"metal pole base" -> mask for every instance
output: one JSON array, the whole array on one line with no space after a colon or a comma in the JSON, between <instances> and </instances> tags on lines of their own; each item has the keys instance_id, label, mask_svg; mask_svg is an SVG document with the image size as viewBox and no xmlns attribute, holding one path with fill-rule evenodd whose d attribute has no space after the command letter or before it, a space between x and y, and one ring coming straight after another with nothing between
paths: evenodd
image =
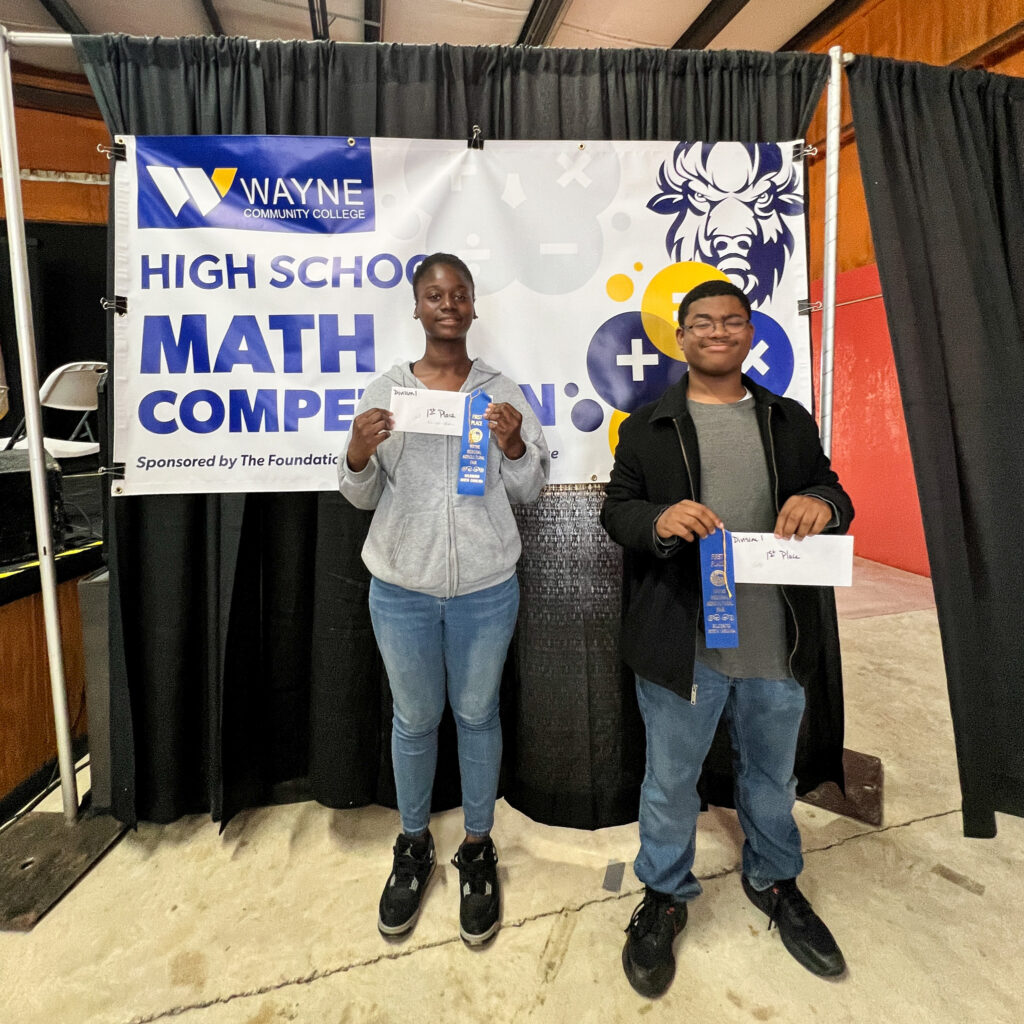
<instances>
[{"instance_id":1,"label":"metal pole base","mask_svg":"<svg viewBox=\"0 0 1024 1024\"><path fill-rule=\"evenodd\" d=\"M105 814L82 818L69 825L62 813L32 812L0 833L0 931L27 932L71 889L124 833L127 826Z\"/></svg>"},{"instance_id":2,"label":"metal pole base","mask_svg":"<svg viewBox=\"0 0 1024 1024\"><path fill-rule=\"evenodd\" d=\"M883 767L880 758L844 748L843 762L846 779L846 796L841 792L835 783L827 782L798 799L802 801L843 816L847 816L877 827L882 825L883 813Z\"/></svg>"}]
</instances>

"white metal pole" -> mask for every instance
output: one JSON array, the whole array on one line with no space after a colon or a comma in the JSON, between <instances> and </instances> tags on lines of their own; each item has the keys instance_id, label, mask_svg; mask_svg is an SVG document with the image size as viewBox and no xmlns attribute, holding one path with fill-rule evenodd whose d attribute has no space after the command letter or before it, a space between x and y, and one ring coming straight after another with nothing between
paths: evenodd
<instances>
[{"instance_id":1,"label":"white metal pole","mask_svg":"<svg viewBox=\"0 0 1024 1024\"><path fill-rule=\"evenodd\" d=\"M833 379L837 254L837 235L841 112L841 90L842 48L836 45L829 50L831 62L827 96L826 166L826 187L824 229L823 308L820 367L821 373L820 428L822 448L827 456L831 456L833 405Z\"/></svg>"},{"instance_id":2,"label":"white metal pole","mask_svg":"<svg viewBox=\"0 0 1024 1024\"><path fill-rule=\"evenodd\" d=\"M16 131L8 32L0 25L0 166L3 177L15 318L21 369L22 387L42 593L64 817L68 823L75 822L78 812L78 800L67 699L47 484L35 341L27 266L27 254Z\"/></svg>"}]
</instances>

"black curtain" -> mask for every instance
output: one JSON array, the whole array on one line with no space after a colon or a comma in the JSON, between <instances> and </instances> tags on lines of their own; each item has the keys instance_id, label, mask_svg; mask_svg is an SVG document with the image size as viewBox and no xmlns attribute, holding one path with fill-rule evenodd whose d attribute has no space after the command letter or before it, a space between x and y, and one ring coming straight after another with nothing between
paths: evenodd
<instances>
[{"instance_id":1,"label":"black curtain","mask_svg":"<svg viewBox=\"0 0 1024 1024\"><path fill-rule=\"evenodd\" d=\"M123 820L170 820L187 811L209 809L216 820L271 798L293 779L305 779L315 799L334 807L394 802L389 749L390 699L366 612L367 575L358 555L369 519L334 493L131 498L112 503L111 686L127 734L115 754L115 813ZM145 40L109 36L76 38L76 47L111 131L136 134L249 133L464 138L479 124L484 138L680 139L769 141L803 136L827 75L828 59L819 55L672 51L567 51L513 47L468 47L213 40ZM596 520L601 486L553 488L518 517L524 538L522 614L503 686L504 790L511 803L538 820L581 827L606 826L635 818L643 764L643 731L616 653L620 561ZM444 728L434 808L460 803L450 722Z\"/></svg>"},{"instance_id":2,"label":"black curtain","mask_svg":"<svg viewBox=\"0 0 1024 1024\"><path fill-rule=\"evenodd\" d=\"M1020 507L1024 486L1021 428L1024 413L1024 81L977 71L962 71L858 56L849 69L850 90L864 185L920 499L942 638L962 789L964 832L976 838L995 835L995 811L1024 815L1024 702L1019 588L1024 571Z\"/></svg>"}]
</instances>

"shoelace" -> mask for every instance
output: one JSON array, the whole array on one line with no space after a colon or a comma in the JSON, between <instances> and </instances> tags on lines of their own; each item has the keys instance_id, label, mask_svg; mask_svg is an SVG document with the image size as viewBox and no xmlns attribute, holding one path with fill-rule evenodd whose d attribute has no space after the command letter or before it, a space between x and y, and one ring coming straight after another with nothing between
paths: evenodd
<instances>
[{"instance_id":1,"label":"shoelace","mask_svg":"<svg viewBox=\"0 0 1024 1024\"><path fill-rule=\"evenodd\" d=\"M669 902L646 897L635 909L625 933L634 931L637 939L642 939L653 931L674 929L672 918L677 909Z\"/></svg>"},{"instance_id":2,"label":"shoelace","mask_svg":"<svg viewBox=\"0 0 1024 1024\"><path fill-rule=\"evenodd\" d=\"M496 870L498 858L495 850L492 861L485 859L482 852L477 856L468 860L463 857L461 848L452 859L451 864L467 876L466 881L472 893L487 894L488 874Z\"/></svg>"},{"instance_id":3,"label":"shoelace","mask_svg":"<svg viewBox=\"0 0 1024 1024\"><path fill-rule=\"evenodd\" d=\"M777 883L771 887L772 899L769 914L769 922L768 931L772 928L773 924L777 925L777 911L780 904L784 903L789 907L790 913L797 923L802 924L812 912L810 904L792 880L784 883Z\"/></svg>"},{"instance_id":4,"label":"shoelace","mask_svg":"<svg viewBox=\"0 0 1024 1024\"><path fill-rule=\"evenodd\" d=\"M393 848L395 859L393 865L393 874L396 886L400 884L407 887L417 877L417 871L429 857L428 850L424 851L423 857L418 858L414 855L412 846L408 845L402 850L397 843Z\"/></svg>"}]
</instances>

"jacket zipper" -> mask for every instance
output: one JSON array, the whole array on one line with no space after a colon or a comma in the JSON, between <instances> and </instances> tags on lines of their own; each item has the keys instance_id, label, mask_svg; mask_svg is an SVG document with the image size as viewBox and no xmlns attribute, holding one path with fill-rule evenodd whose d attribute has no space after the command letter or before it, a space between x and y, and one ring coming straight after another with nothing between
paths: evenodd
<instances>
[{"instance_id":1,"label":"jacket zipper","mask_svg":"<svg viewBox=\"0 0 1024 1024\"><path fill-rule=\"evenodd\" d=\"M779 494L779 477L776 459L774 441L772 430L772 406L768 405L768 425L769 448L771 452L774 492L775 513L777 517L780 511ZM792 605L786 593L784 585L779 587L788 608L794 624L795 633L794 644L788 658L788 665L791 677L795 678L793 668L793 659L799 645L800 638L799 623Z\"/></svg>"},{"instance_id":2,"label":"jacket zipper","mask_svg":"<svg viewBox=\"0 0 1024 1024\"><path fill-rule=\"evenodd\" d=\"M451 598L456 594L458 568L455 542L454 511L451 489L451 462L450 453L454 439L450 435L446 439L445 464L445 494L448 535L448 565L449 583L446 597Z\"/></svg>"},{"instance_id":3,"label":"jacket zipper","mask_svg":"<svg viewBox=\"0 0 1024 1024\"><path fill-rule=\"evenodd\" d=\"M674 417L672 421L676 431L680 446L691 491L692 500L698 500L695 491L691 469L680 429L677 421Z\"/></svg>"},{"instance_id":4,"label":"jacket zipper","mask_svg":"<svg viewBox=\"0 0 1024 1024\"><path fill-rule=\"evenodd\" d=\"M697 497L689 461L680 429L677 421L673 416L672 421L676 431L691 492L692 500L696 501ZM698 613L695 631L695 644L699 636L703 615L703 602L698 600ZM696 705L697 695L697 685L694 681L691 688L690 701L691 705Z\"/></svg>"}]
</instances>

